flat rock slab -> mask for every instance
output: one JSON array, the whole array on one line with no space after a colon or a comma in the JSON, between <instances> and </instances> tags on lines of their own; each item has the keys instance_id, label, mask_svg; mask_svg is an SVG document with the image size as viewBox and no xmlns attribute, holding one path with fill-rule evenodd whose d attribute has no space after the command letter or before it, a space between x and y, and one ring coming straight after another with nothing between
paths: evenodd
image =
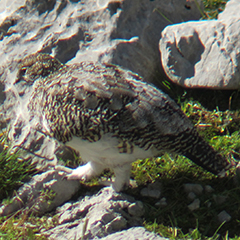
<instances>
[{"instance_id":1,"label":"flat rock slab","mask_svg":"<svg viewBox=\"0 0 240 240\"><path fill-rule=\"evenodd\" d=\"M239 89L240 83L240 14L239 16L240 2L237 0L230 0L227 4L225 10L219 15L218 20L213 20L189 22L169 26L164 29L159 45L163 67L169 79L178 84L185 87L204 87L216 89Z\"/></svg>"}]
</instances>

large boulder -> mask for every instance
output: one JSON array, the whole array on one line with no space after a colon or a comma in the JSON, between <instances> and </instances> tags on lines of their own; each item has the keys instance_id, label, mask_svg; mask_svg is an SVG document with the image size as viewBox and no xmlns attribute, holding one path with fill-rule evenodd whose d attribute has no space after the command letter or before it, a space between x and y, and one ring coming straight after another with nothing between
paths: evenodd
<instances>
[{"instance_id":1,"label":"large boulder","mask_svg":"<svg viewBox=\"0 0 240 240\"><path fill-rule=\"evenodd\" d=\"M205 87L215 89L239 89L240 83L240 14L239 16L240 2L237 0L232 0L227 3L225 10L219 15L218 20L194 21L173 25L166 27L162 33L162 37L159 44L161 55L162 65L169 79L178 84L185 87L196 87L201 88Z\"/></svg>"}]
</instances>

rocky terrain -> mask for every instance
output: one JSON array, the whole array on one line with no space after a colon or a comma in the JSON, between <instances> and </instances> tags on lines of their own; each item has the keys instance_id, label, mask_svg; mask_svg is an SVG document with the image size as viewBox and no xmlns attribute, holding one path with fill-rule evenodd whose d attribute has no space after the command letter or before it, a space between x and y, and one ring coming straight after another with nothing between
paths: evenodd
<instances>
[{"instance_id":1,"label":"rocky terrain","mask_svg":"<svg viewBox=\"0 0 240 240\"><path fill-rule=\"evenodd\" d=\"M59 217L59 226L50 230L42 229L41 233L50 239L127 239L140 239L164 239L159 236L149 232L141 227L144 210L142 203L128 195L120 193L112 193L110 188L104 188L97 192L84 193L76 200L68 202L81 187L78 181L68 181L51 169L57 162L60 157L64 160L73 158L73 153L54 139L43 134L36 126L39 121L37 117L29 118L27 106L32 89L29 84L28 88L17 83L19 65L26 56L37 53L48 53L55 57L63 64L71 65L78 62L89 61L116 64L137 73L143 77L145 81L156 84L156 79L165 74L173 81L185 87L202 87L234 89L238 89L240 77L239 56L239 1L233 0L229 1L224 12L216 20L198 21L201 15L198 7L203 8L201 1L187 0L174 0L170 2L163 0L148 1L130 0L107 0L89 1L63 0L59 1L17 0L2 0L0 7L0 127L6 133L11 145L10 151L15 152L20 148L24 150L23 158L32 160L40 168L45 170L50 167L49 170L33 177L31 181L18 190L18 194L9 205L2 205L0 209L0 215L7 215L27 206L35 213L42 214L55 210ZM158 206L166 206L167 202L158 187L148 187L141 192L142 196L155 197ZM198 193L191 190L186 190L186 195L192 201L188 208L193 211L199 207ZM49 203L42 194L42 190L50 190L55 193ZM229 221L231 217L227 212L219 213L219 222ZM218 195L215 201L220 201Z\"/></svg>"}]
</instances>

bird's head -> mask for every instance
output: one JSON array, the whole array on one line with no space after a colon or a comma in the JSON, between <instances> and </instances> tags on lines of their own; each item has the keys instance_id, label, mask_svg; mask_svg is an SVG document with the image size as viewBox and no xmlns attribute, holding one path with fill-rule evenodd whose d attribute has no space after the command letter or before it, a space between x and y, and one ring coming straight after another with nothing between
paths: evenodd
<instances>
[{"instance_id":1,"label":"bird's head","mask_svg":"<svg viewBox=\"0 0 240 240\"><path fill-rule=\"evenodd\" d=\"M63 65L60 61L54 58L48 54L38 53L27 56L26 58L25 58L19 63L17 76L16 79L15 84L20 82L23 81L29 85L33 85L32 84L37 78L41 77L45 77L51 74L61 68Z\"/></svg>"}]
</instances>

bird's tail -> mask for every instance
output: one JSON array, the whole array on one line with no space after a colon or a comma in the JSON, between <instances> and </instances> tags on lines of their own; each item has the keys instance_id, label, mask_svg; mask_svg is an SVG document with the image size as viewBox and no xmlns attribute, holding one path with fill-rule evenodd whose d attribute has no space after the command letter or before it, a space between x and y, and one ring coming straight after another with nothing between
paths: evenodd
<instances>
[{"instance_id":1,"label":"bird's tail","mask_svg":"<svg viewBox=\"0 0 240 240\"><path fill-rule=\"evenodd\" d=\"M225 172L233 166L236 165L232 162L230 162L224 157L217 152L200 136L199 135L197 131L193 128L187 133L185 132L180 139L180 145L183 145L178 149L175 148L177 153L183 155L191 160L195 163L203 168L208 171L216 175L223 176L221 177L225 176Z\"/></svg>"}]
</instances>

